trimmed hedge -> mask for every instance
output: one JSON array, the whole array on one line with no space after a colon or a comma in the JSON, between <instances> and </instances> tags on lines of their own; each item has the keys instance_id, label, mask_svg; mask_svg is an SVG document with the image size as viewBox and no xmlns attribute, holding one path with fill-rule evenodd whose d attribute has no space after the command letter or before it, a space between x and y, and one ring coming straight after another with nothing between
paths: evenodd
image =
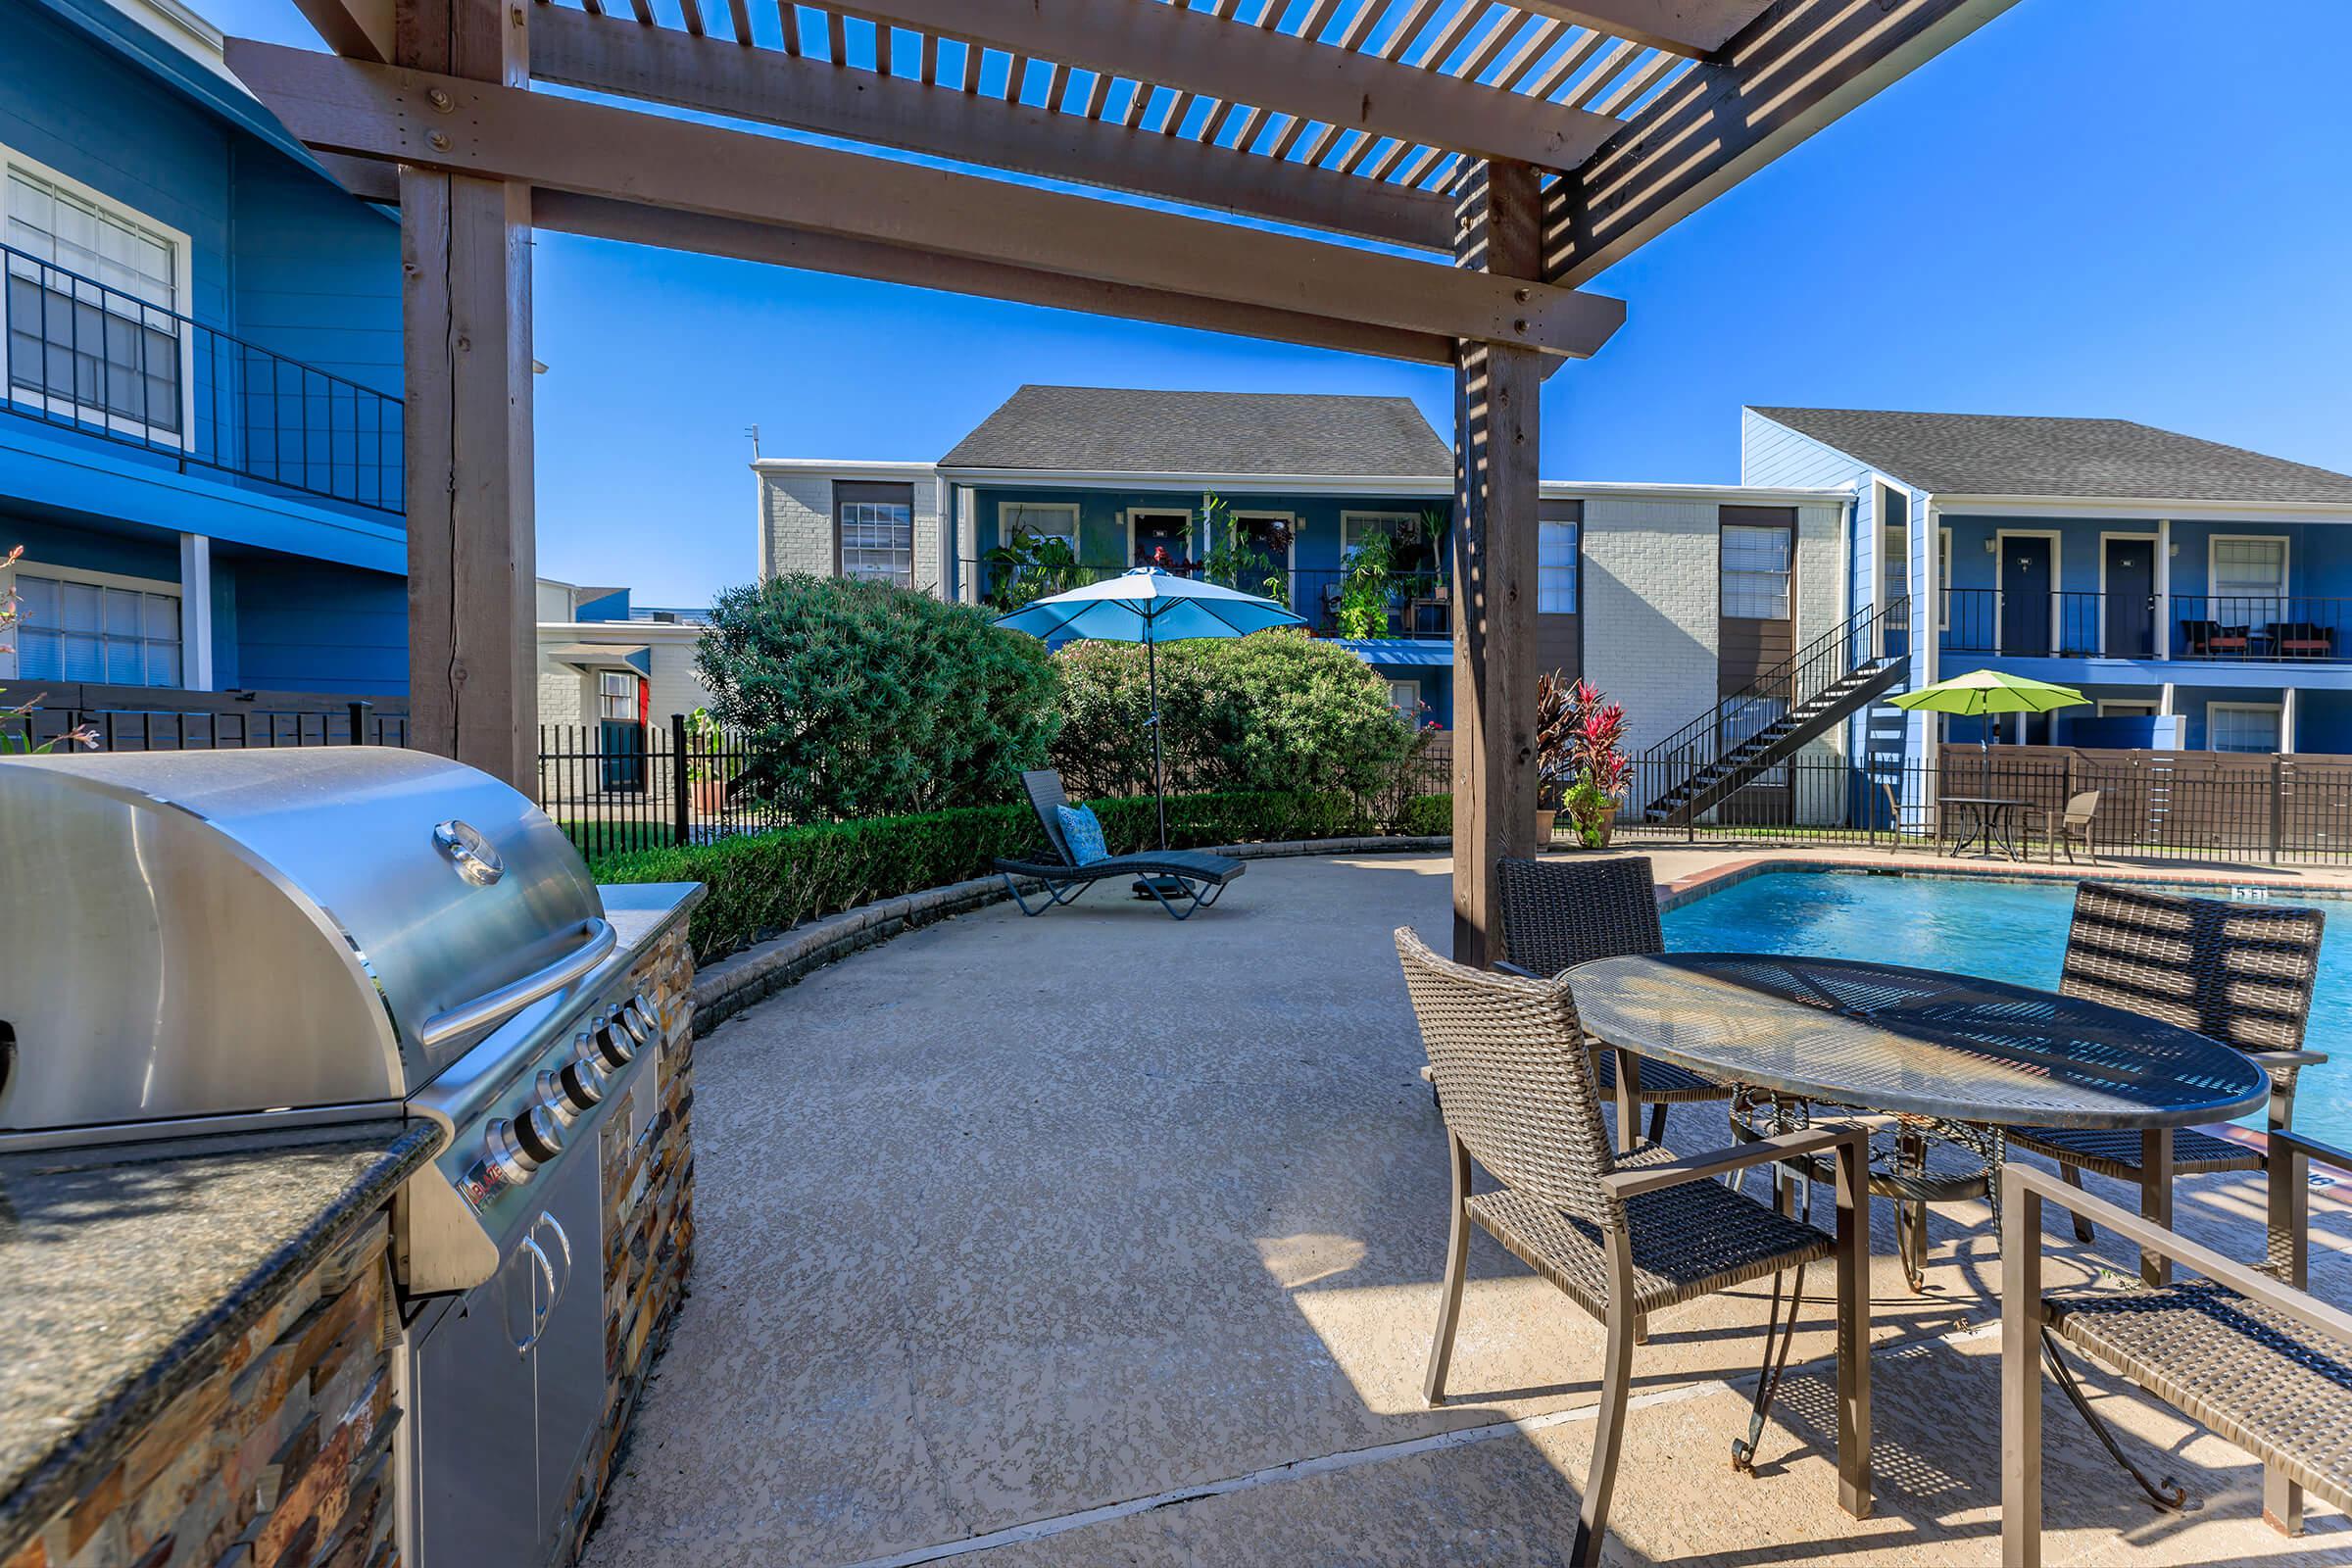
<instances>
[{"instance_id":1,"label":"trimmed hedge","mask_svg":"<svg viewBox=\"0 0 2352 1568\"><path fill-rule=\"evenodd\" d=\"M707 963L794 927L858 906L987 875L996 858L1036 858L1046 851L1033 811L1025 807L967 807L919 815L864 819L720 839L710 844L643 850L600 863L598 878L609 883L703 881L710 894L691 917L690 938L697 963ZM1175 797L1167 803L1170 847L1364 836L1383 831L1356 800L1343 795L1232 793ZM1112 853L1141 851L1157 843L1154 802L1130 798L1093 801ZM1438 796L1414 800L1403 833L1450 832L1450 798Z\"/></svg>"},{"instance_id":2,"label":"trimmed hedge","mask_svg":"<svg viewBox=\"0 0 2352 1568\"><path fill-rule=\"evenodd\" d=\"M1449 836L1452 831L1452 797L1448 794L1429 794L1412 797L1402 805L1393 831L1400 835L1418 837Z\"/></svg>"}]
</instances>

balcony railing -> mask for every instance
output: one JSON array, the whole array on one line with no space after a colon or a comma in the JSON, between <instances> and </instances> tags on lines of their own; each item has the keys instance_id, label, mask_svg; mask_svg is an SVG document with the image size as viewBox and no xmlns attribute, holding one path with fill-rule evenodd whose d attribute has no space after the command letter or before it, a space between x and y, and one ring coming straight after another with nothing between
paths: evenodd
<instances>
[{"instance_id":1,"label":"balcony railing","mask_svg":"<svg viewBox=\"0 0 2352 1568\"><path fill-rule=\"evenodd\" d=\"M6 412L153 453L182 470L208 467L290 491L399 514L405 512L403 405L399 399L254 345L12 247L0 245L6 284L0 303L6 345Z\"/></svg>"},{"instance_id":2,"label":"balcony railing","mask_svg":"<svg viewBox=\"0 0 2352 1568\"><path fill-rule=\"evenodd\" d=\"M1245 581L1222 584L1283 601L1304 617L1309 631L1322 636L1442 639L1451 636L1451 609L1447 578L1440 572L1391 572L1382 584L1348 598L1347 569L1287 569L1278 567L1243 573ZM972 584L981 603L1003 610L1116 575L1128 568L1114 565L1011 564L966 559L960 562L961 581ZM1171 568L1177 575L1200 576L1203 570L1197 564L1181 564Z\"/></svg>"},{"instance_id":3,"label":"balcony railing","mask_svg":"<svg viewBox=\"0 0 2352 1568\"><path fill-rule=\"evenodd\" d=\"M2320 662L2341 662L2352 644L2352 599L2292 596L2171 595L2169 624L2158 623L2158 601L2149 594L1946 590L1939 645L1944 651L2029 657Z\"/></svg>"}]
</instances>

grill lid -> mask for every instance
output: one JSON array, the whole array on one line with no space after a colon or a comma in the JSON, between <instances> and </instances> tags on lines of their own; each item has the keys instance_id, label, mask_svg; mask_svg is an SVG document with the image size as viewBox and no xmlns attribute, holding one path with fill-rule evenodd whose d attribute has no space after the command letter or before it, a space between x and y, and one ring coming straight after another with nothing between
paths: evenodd
<instances>
[{"instance_id":1,"label":"grill lid","mask_svg":"<svg viewBox=\"0 0 2352 1568\"><path fill-rule=\"evenodd\" d=\"M0 767L0 1134L402 1101L525 1003L577 979L612 949L600 899L580 856L553 821L514 790L477 770L424 754L377 747L5 759Z\"/></svg>"}]
</instances>

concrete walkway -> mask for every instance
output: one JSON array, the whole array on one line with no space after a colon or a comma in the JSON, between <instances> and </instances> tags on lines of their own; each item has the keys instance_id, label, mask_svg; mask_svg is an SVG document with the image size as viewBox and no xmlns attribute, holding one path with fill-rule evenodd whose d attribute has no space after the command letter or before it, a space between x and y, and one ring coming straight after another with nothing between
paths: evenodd
<instances>
[{"instance_id":1,"label":"concrete walkway","mask_svg":"<svg viewBox=\"0 0 2352 1568\"><path fill-rule=\"evenodd\" d=\"M1417 1396L1446 1232L1444 1146L1389 934L1409 922L1443 946L1450 917L1446 861L1380 857L1257 862L1217 908L1185 925L1104 893L1033 921L1004 906L918 931L820 973L715 1031L698 1054L698 1258L685 1316L656 1377L589 1561L601 1567L917 1563L964 1553L976 1564L1524 1564L1564 1559L1591 1436L1600 1334L1563 1298L1480 1237L1448 1407L1430 1412ZM1628 1563L1989 1563L1997 1560L1997 1246L1980 1211L1936 1215L1932 1294L1905 1291L1882 1211L1874 1282L1878 1512L1858 1523L1835 1508L1829 1383L1792 1370L1752 1480L1728 1469L1761 1340L1768 1287L1728 1294L1660 1317L1636 1362L1638 1395L1612 1524L1611 1558ZM2181 1519L2153 1514L2050 1396L2050 1558L2053 1563L2352 1562L2352 1527L2322 1509L2296 1544L2259 1524L2260 1472L2240 1454L2102 1377L2091 1380L2150 1465L2179 1475L2204 1505ZM2183 1186L2183 1225L2248 1256L2260 1249L2259 1193L2230 1179ZM2320 1191L2318 1288L2340 1303L2352 1291L2352 1209ZM1827 1278L1812 1277L1795 1362L1830 1354ZM1720 1106L1678 1111L1669 1141L1694 1152L1724 1143ZM2053 1279L2083 1278L2092 1261L2053 1235Z\"/></svg>"}]
</instances>

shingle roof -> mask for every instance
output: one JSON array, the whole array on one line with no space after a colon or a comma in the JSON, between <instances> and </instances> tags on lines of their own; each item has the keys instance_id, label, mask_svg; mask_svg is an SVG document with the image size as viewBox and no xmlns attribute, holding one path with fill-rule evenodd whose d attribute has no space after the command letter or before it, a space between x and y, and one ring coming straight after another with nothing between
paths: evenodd
<instances>
[{"instance_id":1,"label":"shingle roof","mask_svg":"<svg viewBox=\"0 0 2352 1568\"><path fill-rule=\"evenodd\" d=\"M1926 490L1946 495L2086 497L2230 502L2352 503L2352 476L2126 420L1765 407L1751 411Z\"/></svg>"},{"instance_id":2,"label":"shingle roof","mask_svg":"<svg viewBox=\"0 0 2352 1568\"><path fill-rule=\"evenodd\" d=\"M1400 397L1206 392L1025 385L942 459L942 466L1048 469L1079 472L1425 477L1450 474L1451 451L1409 399Z\"/></svg>"}]
</instances>

